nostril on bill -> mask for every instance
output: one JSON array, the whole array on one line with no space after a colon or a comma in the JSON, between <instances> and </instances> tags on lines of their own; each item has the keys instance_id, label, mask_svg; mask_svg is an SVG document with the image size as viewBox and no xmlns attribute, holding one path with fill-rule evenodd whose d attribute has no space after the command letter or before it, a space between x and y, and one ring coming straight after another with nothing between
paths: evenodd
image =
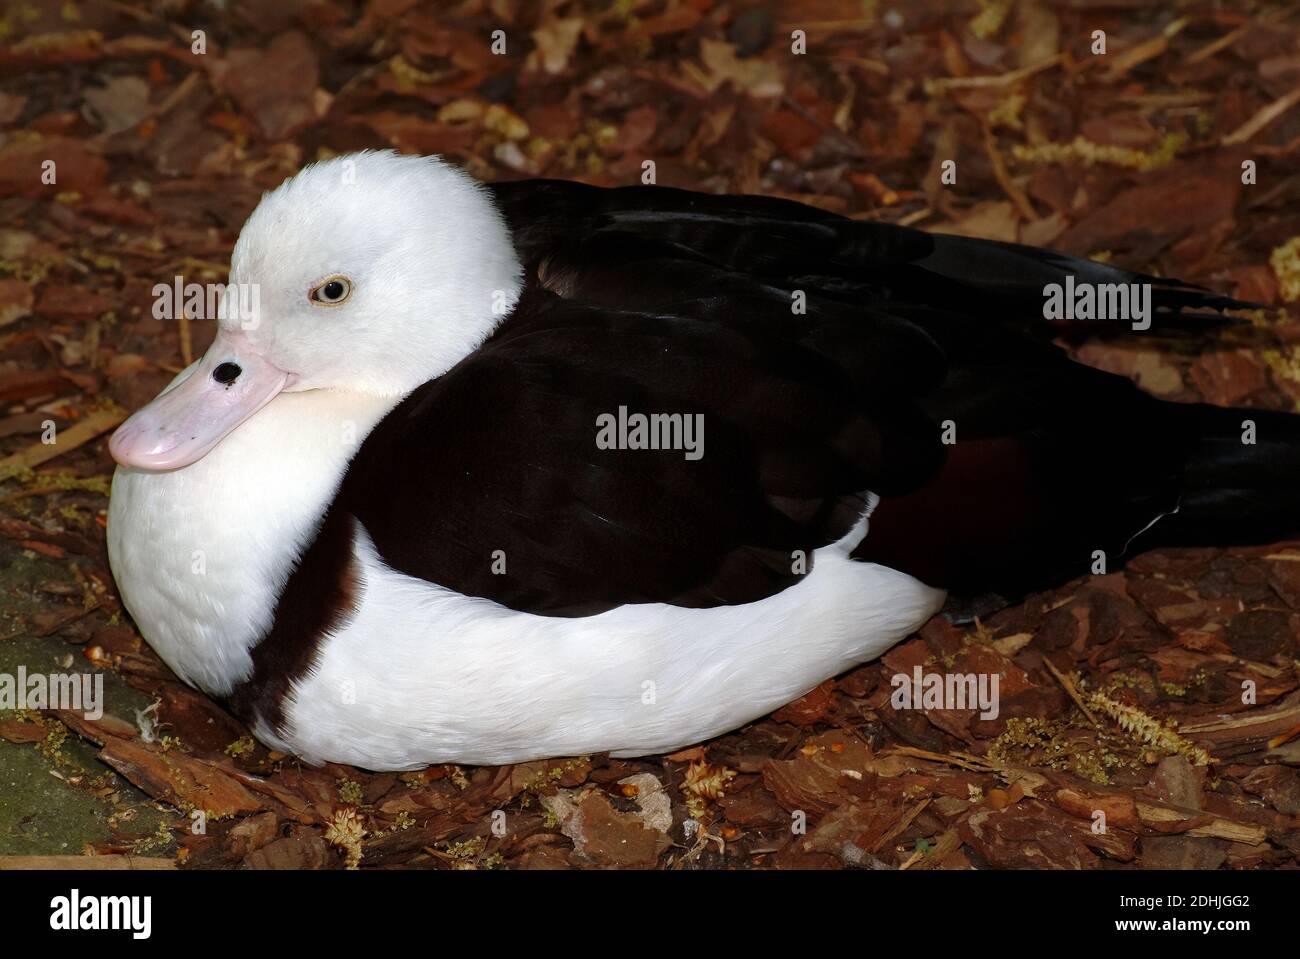
<instances>
[{"instance_id":1,"label":"nostril on bill","mask_svg":"<svg viewBox=\"0 0 1300 959\"><path fill-rule=\"evenodd\" d=\"M212 375L213 379L220 384L227 385L234 382L238 378L242 372L242 368L237 364L232 362L223 362L214 369Z\"/></svg>"}]
</instances>

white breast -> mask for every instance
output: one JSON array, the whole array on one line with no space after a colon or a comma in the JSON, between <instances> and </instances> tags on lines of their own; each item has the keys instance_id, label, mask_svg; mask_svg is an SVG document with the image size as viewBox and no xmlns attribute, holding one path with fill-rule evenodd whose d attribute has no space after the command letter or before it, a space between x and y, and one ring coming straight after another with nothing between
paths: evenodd
<instances>
[{"instance_id":1,"label":"white breast","mask_svg":"<svg viewBox=\"0 0 1300 959\"><path fill-rule=\"evenodd\" d=\"M268 630L276 601L294 562L311 538L353 452L394 401L321 391L281 394L195 464L177 471L157 473L118 467L113 479L107 533L110 563L124 602L147 641L180 677L214 695L223 695L252 671L249 649Z\"/></svg>"},{"instance_id":2,"label":"white breast","mask_svg":"<svg viewBox=\"0 0 1300 959\"><path fill-rule=\"evenodd\" d=\"M315 670L296 686L287 709L287 736L276 744L315 762L333 761L380 769L413 768L439 762L498 764L607 751L619 757L669 751L719 735L797 698L825 679L879 655L938 611L946 595L901 572L847 558L862 533L856 535L816 553L812 571L802 582L762 601L736 607L687 609L658 604L627 606L586 618L557 618L514 612L487 600L466 597L386 568L363 532L354 548L362 578L362 596L356 617L324 643Z\"/></svg>"}]
</instances>

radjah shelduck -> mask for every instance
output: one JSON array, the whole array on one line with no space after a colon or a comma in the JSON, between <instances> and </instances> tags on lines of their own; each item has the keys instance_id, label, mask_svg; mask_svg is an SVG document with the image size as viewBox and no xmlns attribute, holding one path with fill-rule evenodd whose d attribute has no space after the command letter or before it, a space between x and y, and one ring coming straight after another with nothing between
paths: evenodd
<instances>
[{"instance_id":1,"label":"radjah shelduck","mask_svg":"<svg viewBox=\"0 0 1300 959\"><path fill-rule=\"evenodd\" d=\"M1051 340L1060 327L1043 318L1047 288L1149 283L1151 334L1224 322L1217 312L1235 304L1204 290L1042 250L847 219L788 201L645 187L605 189L554 180L483 185L439 159L372 152L315 163L265 196L244 227L232 255L231 281L258 289L255 321L228 311L208 352L117 430L108 538L112 567L126 607L147 640L180 678L229 703L267 745L308 759L394 770L441 762L492 764L605 751L622 757L668 751L735 729L888 649L942 609L976 609L1085 573L1100 551L1112 565L1151 545L1274 542L1300 530L1300 427L1284 414L1157 402L1126 379L1074 363Z\"/></svg>"}]
</instances>

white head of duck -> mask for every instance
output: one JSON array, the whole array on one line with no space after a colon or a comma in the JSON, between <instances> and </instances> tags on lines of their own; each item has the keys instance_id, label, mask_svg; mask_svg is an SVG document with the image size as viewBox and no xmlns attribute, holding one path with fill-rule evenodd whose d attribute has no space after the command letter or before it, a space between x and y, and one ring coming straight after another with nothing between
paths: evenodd
<instances>
[{"instance_id":1,"label":"white head of duck","mask_svg":"<svg viewBox=\"0 0 1300 959\"><path fill-rule=\"evenodd\" d=\"M200 361L154 401L131 416L110 440L111 455L123 466L151 470L179 469L194 463L280 393L325 390L396 400L455 365L485 340L518 298L522 272L505 223L480 183L437 158L369 152L314 163L264 197L243 228L231 258L231 283L258 291L254 316L223 308L217 336Z\"/></svg>"}]
</instances>

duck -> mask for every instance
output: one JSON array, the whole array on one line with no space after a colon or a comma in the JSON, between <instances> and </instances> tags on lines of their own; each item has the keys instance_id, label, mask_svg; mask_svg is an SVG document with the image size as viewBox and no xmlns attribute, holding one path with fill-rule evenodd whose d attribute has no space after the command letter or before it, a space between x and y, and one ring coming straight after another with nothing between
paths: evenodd
<instances>
[{"instance_id":1,"label":"duck","mask_svg":"<svg viewBox=\"0 0 1300 959\"><path fill-rule=\"evenodd\" d=\"M492 765L601 753L626 757L668 753L735 730L886 651L941 612L957 622L1153 547L1277 542L1300 529L1300 426L1288 414L1155 400L1129 379L1072 361L1062 337L1193 335L1230 323L1238 302L1202 288L1044 249L851 219L783 198L705 194L656 185L604 187L550 179L483 184L441 158L371 151L314 162L262 197L232 249L229 287L256 290L254 315L223 309L210 348L115 431L107 550L122 602L143 636L179 679L226 703L268 747L308 761L397 771L441 763ZM1065 288L1147 291L1146 323L1044 309Z\"/></svg>"}]
</instances>

